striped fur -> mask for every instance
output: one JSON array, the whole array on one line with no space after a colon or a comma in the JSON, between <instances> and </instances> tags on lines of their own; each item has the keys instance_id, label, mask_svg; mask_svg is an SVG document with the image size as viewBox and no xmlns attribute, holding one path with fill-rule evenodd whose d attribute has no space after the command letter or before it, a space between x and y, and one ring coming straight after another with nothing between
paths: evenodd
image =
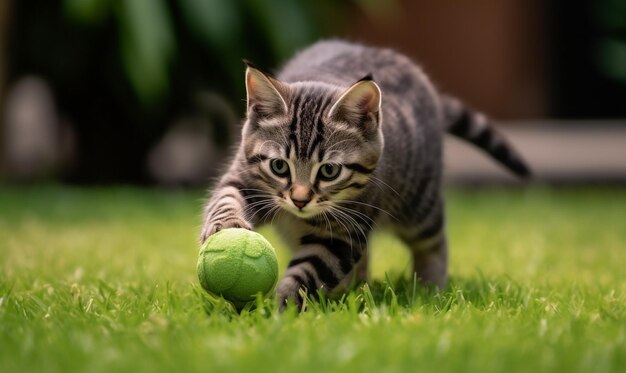
<instances>
[{"instance_id":1,"label":"striped fur","mask_svg":"<svg viewBox=\"0 0 626 373\"><path fill-rule=\"evenodd\" d=\"M442 96L443 107L447 117L446 131L477 146L493 157L496 160L520 177L526 178L530 176L531 172L520 156L502 135L494 128L490 125L486 116L481 113L470 110L461 104L457 99L446 96Z\"/></svg>"},{"instance_id":2,"label":"striped fur","mask_svg":"<svg viewBox=\"0 0 626 373\"><path fill-rule=\"evenodd\" d=\"M425 74L407 58L391 50L371 48L339 41L322 41L304 50L289 61L276 78L272 77L249 65L246 72L247 104L248 108L239 149L228 170L214 188L205 207L201 241L220 229L235 227L252 228L265 222L275 225L294 249L294 256L277 288L277 296L282 306L290 299L301 305L303 293L331 292L367 277L367 243L370 232L375 228L388 225L402 238L412 252L416 276L424 283L444 287L447 279L447 249L444 208L440 190L442 167L442 137L445 130L475 143L519 175L528 174L528 169L509 145L479 115L467 110L456 100L437 93Z\"/></svg>"}]
</instances>

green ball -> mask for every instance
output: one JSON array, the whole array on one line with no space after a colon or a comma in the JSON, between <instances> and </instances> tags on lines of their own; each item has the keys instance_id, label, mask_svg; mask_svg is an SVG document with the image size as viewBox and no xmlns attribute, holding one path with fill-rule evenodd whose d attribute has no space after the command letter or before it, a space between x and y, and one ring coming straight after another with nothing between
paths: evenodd
<instances>
[{"instance_id":1,"label":"green ball","mask_svg":"<svg viewBox=\"0 0 626 373\"><path fill-rule=\"evenodd\" d=\"M237 228L228 228L220 231L210 236L201 248L197 265L198 277L203 288L208 292L222 296L240 308L250 301L254 300L258 293L267 294L274 288L278 275L278 265L274 249L262 235L245 229Z\"/></svg>"}]
</instances>

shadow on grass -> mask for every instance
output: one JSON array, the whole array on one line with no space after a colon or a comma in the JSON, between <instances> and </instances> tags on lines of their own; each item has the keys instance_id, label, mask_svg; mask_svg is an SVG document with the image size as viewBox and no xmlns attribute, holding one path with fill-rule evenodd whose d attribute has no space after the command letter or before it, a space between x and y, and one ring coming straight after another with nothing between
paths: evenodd
<instances>
[{"instance_id":1,"label":"shadow on grass","mask_svg":"<svg viewBox=\"0 0 626 373\"><path fill-rule=\"evenodd\" d=\"M403 275L387 274L385 279L359 285L337 298L330 298L320 291L313 295L302 293L306 300L300 309L294 304L290 304L285 313L297 313L302 310L316 314L325 313L346 312L352 314L369 314L380 313L392 315L415 312L434 314L446 313L454 308L467 307L479 310L504 309L516 313L524 309L536 298L540 296L536 288L522 286L507 276L487 277L480 273L472 277L452 277L446 289L440 290L423 287L414 279L410 279ZM220 297L207 293L196 285L194 291L201 301L205 312L211 316L219 315L230 318L246 314L268 317L279 312L274 296L263 297L259 295L255 301L238 310L232 304Z\"/></svg>"}]
</instances>

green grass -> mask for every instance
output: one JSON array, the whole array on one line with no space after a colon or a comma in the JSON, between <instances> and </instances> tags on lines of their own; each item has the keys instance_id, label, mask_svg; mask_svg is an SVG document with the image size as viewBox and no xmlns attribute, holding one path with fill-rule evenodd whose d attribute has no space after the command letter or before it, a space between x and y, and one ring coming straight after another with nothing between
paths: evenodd
<instances>
[{"instance_id":1,"label":"green grass","mask_svg":"<svg viewBox=\"0 0 626 373\"><path fill-rule=\"evenodd\" d=\"M237 314L225 303L202 293L196 280L197 238L202 193L150 190L120 187L80 189L57 186L23 187L0 187L0 372L65 371L270 371L480 371L527 372L531 371L596 372L623 371L626 363L626 190L605 188L580 189L452 190L447 193L451 252L451 288L437 295L415 288L408 274L407 254L397 240L383 233L373 237L373 282L348 294L343 300L309 303L309 312L278 314L271 299L259 299L256 306ZM270 229L262 231L279 249L279 263L283 268L289 258L276 236Z\"/></svg>"}]
</instances>

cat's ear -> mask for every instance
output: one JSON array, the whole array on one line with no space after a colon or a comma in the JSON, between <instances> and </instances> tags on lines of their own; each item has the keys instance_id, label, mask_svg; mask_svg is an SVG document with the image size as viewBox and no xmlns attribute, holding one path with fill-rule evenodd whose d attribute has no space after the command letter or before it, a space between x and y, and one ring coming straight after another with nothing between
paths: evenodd
<instances>
[{"instance_id":1,"label":"cat's ear","mask_svg":"<svg viewBox=\"0 0 626 373\"><path fill-rule=\"evenodd\" d=\"M368 124L377 127L380 119L381 101L381 92L377 84L372 80L371 76L367 76L354 84L343 93L329 111L329 117L335 120L348 122L349 123Z\"/></svg>"},{"instance_id":2,"label":"cat's ear","mask_svg":"<svg viewBox=\"0 0 626 373\"><path fill-rule=\"evenodd\" d=\"M286 91L284 85L277 80L264 73L247 62L246 77L247 107L248 111L253 111L262 117L270 117L278 115L283 115L287 113L287 105L281 91Z\"/></svg>"}]
</instances>

